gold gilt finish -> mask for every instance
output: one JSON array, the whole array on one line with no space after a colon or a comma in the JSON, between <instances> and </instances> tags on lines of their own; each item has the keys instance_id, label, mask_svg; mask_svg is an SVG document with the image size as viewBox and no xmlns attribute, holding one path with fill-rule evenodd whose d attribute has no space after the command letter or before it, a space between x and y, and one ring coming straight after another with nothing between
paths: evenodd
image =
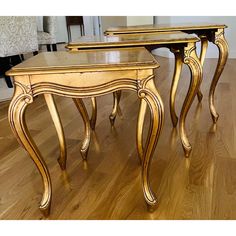
<instances>
[{"instance_id":1,"label":"gold gilt finish","mask_svg":"<svg viewBox=\"0 0 236 236\"><path fill-rule=\"evenodd\" d=\"M183 65L182 61L182 57L181 50L179 49L172 49L171 51L174 53L175 57L175 64L174 73L171 86L170 92L170 96L169 103L170 101L169 107L170 105L170 111L172 123L175 128L177 126L178 118L178 117L175 110L175 101L178 84L180 76L182 69L182 65Z\"/></svg>"},{"instance_id":2,"label":"gold gilt finish","mask_svg":"<svg viewBox=\"0 0 236 236\"><path fill-rule=\"evenodd\" d=\"M175 32L168 32L160 34L155 33L133 34L118 35L106 36L83 36L74 42L70 42L66 47L70 50L77 51L83 49L99 49L103 48L122 47L128 46L129 47L140 46L144 46L162 44L162 45L169 44L195 42L200 41L196 36L178 31Z\"/></svg>"},{"instance_id":3,"label":"gold gilt finish","mask_svg":"<svg viewBox=\"0 0 236 236\"><path fill-rule=\"evenodd\" d=\"M82 99L80 98L73 98L73 100L81 115L84 122L85 130L85 137L80 150L82 158L85 160L87 160L87 155L89 147L91 137L90 126L88 122L87 122L89 119L87 112L87 111L84 104Z\"/></svg>"},{"instance_id":4,"label":"gold gilt finish","mask_svg":"<svg viewBox=\"0 0 236 236\"><path fill-rule=\"evenodd\" d=\"M50 113L54 124L57 132L60 148L60 156L58 159L58 163L59 163L62 170L65 170L66 168L66 157L67 159L66 144L65 137L62 125L60 118L59 114L58 116L58 111L52 94L44 94L44 97Z\"/></svg>"},{"instance_id":5,"label":"gold gilt finish","mask_svg":"<svg viewBox=\"0 0 236 236\"><path fill-rule=\"evenodd\" d=\"M195 36L177 31L172 33L170 32L159 34L155 33L139 34L132 34L108 36L90 36L80 37L78 41L69 43L66 47L72 51L76 51L88 49L97 49L118 47L135 46L145 46L150 51L157 48L163 47L167 47L174 53L176 57L175 72L173 77L170 95L170 110L173 126L177 125L178 118L175 111L175 99L177 87L183 63L187 65L190 69L191 74L191 78L193 78L194 82L190 84L190 90L195 92L190 92L186 98L190 101L185 102L181 112L180 135L186 157L189 156L191 150L191 146L186 134L185 126L185 122L188 111L192 102L192 98L196 95L195 91L199 86L201 84L195 81L196 80L202 81L202 70L200 62L192 52L196 50L194 44L200 40ZM115 120L118 110L121 92L113 94L113 109L110 118L111 125L114 125ZM140 141L141 137L137 139L139 155L142 156ZM138 124L138 128L142 134L142 128ZM143 122L144 117L140 117L140 123ZM184 49L188 53L184 53ZM189 60L190 56L192 60ZM141 109L142 111L142 104Z\"/></svg>"},{"instance_id":6,"label":"gold gilt finish","mask_svg":"<svg viewBox=\"0 0 236 236\"><path fill-rule=\"evenodd\" d=\"M208 45L208 40L206 36L204 34L203 36L199 36L201 40L201 45L200 60L202 67L203 67L206 54ZM199 90L197 94L198 100L200 103L203 97L202 93L199 87Z\"/></svg>"},{"instance_id":7,"label":"gold gilt finish","mask_svg":"<svg viewBox=\"0 0 236 236\"><path fill-rule=\"evenodd\" d=\"M207 23L189 23L169 24L160 24L146 25L126 26L109 27L105 32L106 35L126 34L137 33L147 33L153 32L151 33L158 32L167 32L180 31L201 30L215 30L227 28L227 26L223 24L217 24L209 23L205 22Z\"/></svg>"},{"instance_id":8,"label":"gold gilt finish","mask_svg":"<svg viewBox=\"0 0 236 236\"><path fill-rule=\"evenodd\" d=\"M208 41L214 43L218 47L219 51L219 57L218 62L212 81L209 92L209 105L212 118L214 123L216 123L219 116L215 108L214 103L214 94L217 83L223 71L228 58L228 45L226 40L224 36L224 29L228 27L223 24L201 23L196 24L196 23L182 23L178 24L162 24L146 25L142 25L123 27L112 27L108 28L105 32L106 35L119 35L132 34L157 33L161 33L181 31L183 32L192 34L193 33L197 34L201 39L201 49L200 60L203 67L204 61L208 44ZM199 101L201 101L203 95L199 89L197 96ZM170 113L174 113L174 109L173 111Z\"/></svg>"},{"instance_id":9,"label":"gold gilt finish","mask_svg":"<svg viewBox=\"0 0 236 236\"><path fill-rule=\"evenodd\" d=\"M218 62L214 75L210 88L209 95L209 105L213 121L215 124L217 121L219 116L214 105L214 95L216 86L221 75L223 71L228 58L228 45L224 35L224 31L223 29L219 29L213 36L212 42L218 47L219 51L219 57Z\"/></svg>"},{"instance_id":10,"label":"gold gilt finish","mask_svg":"<svg viewBox=\"0 0 236 236\"><path fill-rule=\"evenodd\" d=\"M189 89L182 108L180 116L180 120L179 125L180 133L182 144L184 148L185 154L188 157L190 153L192 148L187 137L185 125L185 122L188 111L190 108L195 96L198 92L201 81L202 75L202 67L196 53L196 48L195 44L192 43L187 46L182 53L184 53L184 63L188 65L191 72L191 77Z\"/></svg>"},{"instance_id":11,"label":"gold gilt finish","mask_svg":"<svg viewBox=\"0 0 236 236\"><path fill-rule=\"evenodd\" d=\"M92 97L91 99L92 109L92 113L90 121L91 128L94 130L96 125L97 115L97 105L96 98Z\"/></svg>"},{"instance_id":12,"label":"gold gilt finish","mask_svg":"<svg viewBox=\"0 0 236 236\"><path fill-rule=\"evenodd\" d=\"M163 104L154 84L154 69L159 67L158 63L146 49L142 48L134 48L130 49L122 49L106 50L91 52L80 52L76 53L64 52L42 53L18 65L6 73L14 78L15 91L9 107L9 112L8 116L11 127L20 144L25 148L37 167L42 178L44 187L43 196L39 208L47 216L50 211L52 195L52 189L50 175L42 156L30 135L25 122L25 111L27 106L34 102L34 98L41 94L47 94L45 97L47 102L52 111L50 115L58 117L57 111L52 97L48 94L58 95L73 98L80 111L84 107L81 98L99 96L125 89L136 91L138 97L147 103L151 113L149 132L146 139L146 147L143 154L142 171L142 183L145 200L152 210L157 203L157 199L150 186L149 175L149 169L152 156L156 146L163 123L163 117L164 113ZM60 123L59 119L52 118L54 122ZM82 116L87 118L86 109ZM111 58L115 54L119 54L119 57ZM57 131L61 129L57 127Z\"/></svg>"},{"instance_id":13,"label":"gold gilt finish","mask_svg":"<svg viewBox=\"0 0 236 236\"><path fill-rule=\"evenodd\" d=\"M201 82L202 74L202 69L201 64L197 56L195 43L192 43L183 49L176 49L174 47L171 51L175 53L177 60L176 60L179 64L175 64L175 69L174 78L172 83L170 103L170 107L174 108L173 104L175 99L175 94L177 94L172 91L176 91L179 75L182 67L181 64L181 60L188 66L191 72L191 78L188 92L183 105L180 116L179 129L182 144L186 157L189 157L192 147L187 137L185 124L186 122L186 116L197 93ZM143 152L144 154L142 143L142 135L143 129L142 125L144 122L144 117L143 113L144 113L146 109L146 105L143 101L140 106L140 112L138 118L138 122L137 126L138 132L137 141L140 160L142 160ZM172 122L177 122L177 117L171 108L171 114Z\"/></svg>"},{"instance_id":14,"label":"gold gilt finish","mask_svg":"<svg viewBox=\"0 0 236 236\"><path fill-rule=\"evenodd\" d=\"M119 104L121 96L121 91L116 91L118 92L114 92L113 95L113 108L111 113L109 117L111 125L113 126L115 121L115 119L117 115L119 108Z\"/></svg>"}]
</instances>

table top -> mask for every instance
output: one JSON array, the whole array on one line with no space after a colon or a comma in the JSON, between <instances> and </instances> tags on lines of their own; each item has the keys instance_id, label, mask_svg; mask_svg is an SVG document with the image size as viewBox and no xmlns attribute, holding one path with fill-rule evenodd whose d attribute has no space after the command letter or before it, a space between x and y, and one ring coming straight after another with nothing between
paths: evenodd
<instances>
[{"instance_id":1,"label":"table top","mask_svg":"<svg viewBox=\"0 0 236 236\"><path fill-rule=\"evenodd\" d=\"M91 48L92 49L96 48L109 47L113 47L136 46L156 45L167 44L174 44L179 43L196 42L200 40L197 36L181 32L167 32L165 33L159 33L137 34L118 35L96 36L84 36L73 42L70 42L65 48L72 49L87 49Z\"/></svg>"},{"instance_id":2,"label":"table top","mask_svg":"<svg viewBox=\"0 0 236 236\"><path fill-rule=\"evenodd\" d=\"M227 26L223 24L203 23L180 23L178 24L159 24L145 25L127 26L109 27L105 32L105 34L112 33L116 34L135 33L155 32L172 31L192 30L205 30L214 29L227 28Z\"/></svg>"},{"instance_id":3,"label":"table top","mask_svg":"<svg viewBox=\"0 0 236 236\"><path fill-rule=\"evenodd\" d=\"M22 75L53 73L75 72L98 71L118 70L137 69L142 69L155 68L159 67L159 65L155 58L143 47L136 48L108 49L91 51L93 50L85 50L76 52L70 51L44 52L32 57L29 59L17 65L7 72L7 75L11 76Z\"/></svg>"}]
</instances>

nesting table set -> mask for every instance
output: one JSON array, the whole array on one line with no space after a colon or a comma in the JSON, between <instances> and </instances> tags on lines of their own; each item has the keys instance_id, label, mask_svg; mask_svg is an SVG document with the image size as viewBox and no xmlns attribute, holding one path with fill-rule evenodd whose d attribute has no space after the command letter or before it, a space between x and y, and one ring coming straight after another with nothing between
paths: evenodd
<instances>
[{"instance_id":1,"label":"nesting table set","mask_svg":"<svg viewBox=\"0 0 236 236\"><path fill-rule=\"evenodd\" d=\"M66 147L64 133L53 95L71 97L79 111L83 119L85 127L85 137L80 151L84 160L86 160L90 143L91 129L95 129L97 112L96 97L107 94L113 93L113 108L110 117L111 124L114 125L122 90L134 90L140 100L139 115L138 113L136 136L138 153L142 167L142 184L145 199L150 210L157 204L157 198L151 189L149 178L149 167L159 136L163 123L164 109L162 101L154 82L154 70L159 68L159 64L150 52L154 49L162 47L169 48L175 56L175 68L170 93L170 112L173 126L177 125L178 117L175 111L175 100L177 88L183 63L187 65L191 72L189 88L182 107L179 119L179 125L180 137L186 158L190 153L192 148L185 127L185 121L189 110L196 94L200 103L202 96L200 88L202 78L202 69L206 53L208 42L213 42L219 48L219 60L211 84L209 94L209 106L214 123L219 118L214 105L214 94L216 86L227 60L228 54L228 46L224 36L225 25L210 24L184 25L153 25L129 27L115 27L107 29L104 36L82 36L78 41L67 44L68 52L53 52L41 53L12 68L7 74L14 78L15 91L9 109L9 119L11 127L20 144L26 149L41 174L44 186L44 192L39 208L47 216L50 211L52 192L50 174L41 154L30 135L25 122L24 115L26 107L33 102L36 96L43 94L57 131L60 145L60 157L58 161L62 170L66 169ZM150 109L150 120L149 131L145 141L143 141L143 125L147 107ZM92 114L90 119L82 99L91 97L92 105ZM195 44L201 40L201 53L198 59Z\"/></svg>"}]
</instances>

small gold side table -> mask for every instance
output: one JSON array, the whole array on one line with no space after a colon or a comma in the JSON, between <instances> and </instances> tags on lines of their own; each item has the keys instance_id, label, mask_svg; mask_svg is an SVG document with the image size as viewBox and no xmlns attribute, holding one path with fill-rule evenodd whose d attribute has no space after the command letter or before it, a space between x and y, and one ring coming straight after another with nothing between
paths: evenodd
<instances>
[{"instance_id":1,"label":"small gold side table","mask_svg":"<svg viewBox=\"0 0 236 236\"><path fill-rule=\"evenodd\" d=\"M44 190L41 202L39 208L47 217L50 211L52 195L52 190L50 174L41 154L30 135L25 122L25 111L28 105L34 102L34 98L39 95L43 94L51 108L51 113L52 117L58 117L52 95L56 95L74 98L75 104L81 105L82 98L99 96L117 91L126 89L135 91L140 99L140 109L138 119L139 125L143 126L139 119L144 116L142 107L149 106L151 113L150 126L145 148L142 158L142 183L145 200L151 208L157 204L157 199L150 186L149 177L149 168L153 153L156 146L163 123L164 110L162 101L153 81L154 75L154 69L158 68L159 66L154 57L144 48L128 48L124 49L115 49L95 51L71 52L59 52L41 53L18 65L11 69L7 74L13 77L15 88L14 95L10 104L8 117L12 129L19 142L29 154L39 171L43 181ZM59 163L62 169L66 169L66 156L60 156ZM137 129L137 136L142 135ZM118 54L119 57L113 56Z\"/></svg>"}]
</instances>

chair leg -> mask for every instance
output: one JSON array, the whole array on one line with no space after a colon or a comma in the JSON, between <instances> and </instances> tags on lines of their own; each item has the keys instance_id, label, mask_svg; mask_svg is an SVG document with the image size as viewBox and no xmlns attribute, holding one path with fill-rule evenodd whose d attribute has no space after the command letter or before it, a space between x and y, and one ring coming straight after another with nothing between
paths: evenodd
<instances>
[{"instance_id":1,"label":"chair leg","mask_svg":"<svg viewBox=\"0 0 236 236\"><path fill-rule=\"evenodd\" d=\"M13 88L13 85L11 80L9 76L5 76L4 78L8 88Z\"/></svg>"},{"instance_id":2,"label":"chair leg","mask_svg":"<svg viewBox=\"0 0 236 236\"><path fill-rule=\"evenodd\" d=\"M16 55L14 56L10 56L9 58L10 68L9 69L13 66L14 66L22 62L22 58L21 55Z\"/></svg>"},{"instance_id":3,"label":"chair leg","mask_svg":"<svg viewBox=\"0 0 236 236\"><path fill-rule=\"evenodd\" d=\"M71 32L69 24L67 27L68 38L68 42L71 42Z\"/></svg>"},{"instance_id":4,"label":"chair leg","mask_svg":"<svg viewBox=\"0 0 236 236\"><path fill-rule=\"evenodd\" d=\"M56 44L52 44L52 49L53 51L57 51L57 45Z\"/></svg>"},{"instance_id":5,"label":"chair leg","mask_svg":"<svg viewBox=\"0 0 236 236\"><path fill-rule=\"evenodd\" d=\"M83 36L85 36L84 25L82 25Z\"/></svg>"},{"instance_id":6,"label":"chair leg","mask_svg":"<svg viewBox=\"0 0 236 236\"><path fill-rule=\"evenodd\" d=\"M48 44L45 46L47 47L47 51L50 52L51 50L51 46L52 45Z\"/></svg>"},{"instance_id":7,"label":"chair leg","mask_svg":"<svg viewBox=\"0 0 236 236\"><path fill-rule=\"evenodd\" d=\"M0 67L1 72L0 70L1 73L0 74L3 75L4 78L8 88L13 88L13 85L11 80L10 77L5 75L5 72L11 68L12 67L11 62L11 58L9 57L3 57L5 58L0 58L1 59L0 61L1 69Z\"/></svg>"},{"instance_id":8,"label":"chair leg","mask_svg":"<svg viewBox=\"0 0 236 236\"><path fill-rule=\"evenodd\" d=\"M2 57L0 61L1 69L1 74L3 75L8 88L13 88L13 85L10 77L5 75L5 72L12 68L14 66L20 63L24 60L24 58L23 54L19 55L16 55L3 58Z\"/></svg>"},{"instance_id":9,"label":"chair leg","mask_svg":"<svg viewBox=\"0 0 236 236\"><path fill-rule=\"evenodd\" d=\"M21 61L24 61L24 55L22 53L20 56Z\"/></svg>"}]
</instances>

